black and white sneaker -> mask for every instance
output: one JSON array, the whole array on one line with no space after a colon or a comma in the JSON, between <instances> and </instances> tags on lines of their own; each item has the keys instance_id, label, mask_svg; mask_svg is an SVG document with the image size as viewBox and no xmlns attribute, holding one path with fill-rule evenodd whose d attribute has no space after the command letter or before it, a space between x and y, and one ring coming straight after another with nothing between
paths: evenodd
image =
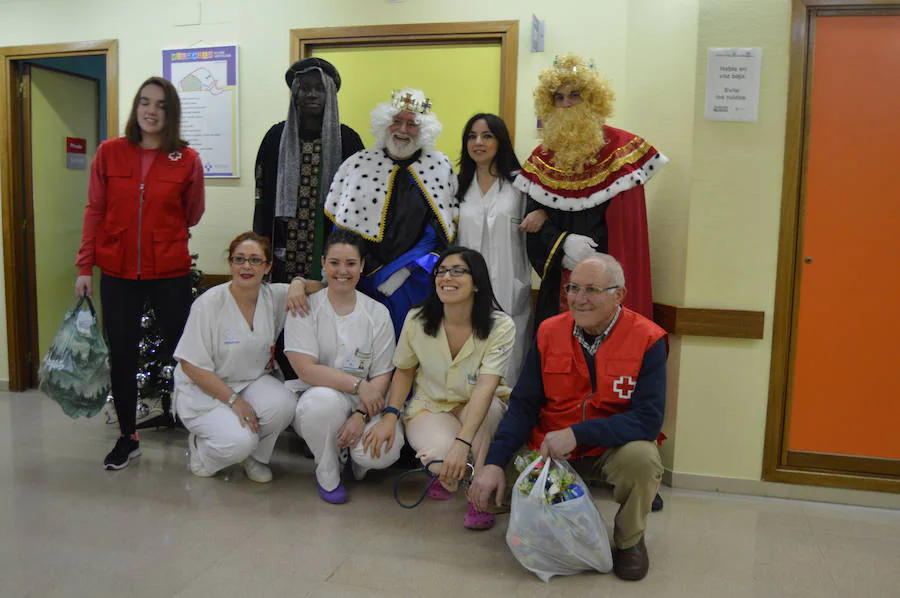
<instances>
[{"instance_id":1,"label":"black and white sneaker","mask_svg":"<svg viewBox=\"0 0 900 598\"><path fill-rule=\"evenodd\" d=\"M127 467L131 459L133 459L141 455L139 441L126 436L120 436L111 452L106 457L104 461L104 467L108 470L119 470Z\"/></svg>"}]
</instances>

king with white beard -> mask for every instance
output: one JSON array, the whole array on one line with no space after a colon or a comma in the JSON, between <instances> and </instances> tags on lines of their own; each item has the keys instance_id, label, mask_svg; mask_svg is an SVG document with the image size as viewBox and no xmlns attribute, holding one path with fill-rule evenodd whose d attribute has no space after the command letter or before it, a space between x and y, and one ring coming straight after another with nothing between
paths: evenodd
<instances>
[{"instance_id":1,"label":"king with white beard","mask_svg":"<svg viewBox=\"0 0 900 598\"><path fill-rule=\"evenodd\" d=\"M363 275L358 288L388 307L398 337L409 308L425 299L432 287L431 271L439 253L455 239L458 204L456 199L457 179L447 155L432 149L442 126L431 110L431 103L421 90L405 89L393 93L391 102L379 104L371 114L372 132L376 139L375 147L355 153L343 163L333 179L324 207L326 216L338 227L356 232L368 242Z\"/></svg>"}]
</instances>

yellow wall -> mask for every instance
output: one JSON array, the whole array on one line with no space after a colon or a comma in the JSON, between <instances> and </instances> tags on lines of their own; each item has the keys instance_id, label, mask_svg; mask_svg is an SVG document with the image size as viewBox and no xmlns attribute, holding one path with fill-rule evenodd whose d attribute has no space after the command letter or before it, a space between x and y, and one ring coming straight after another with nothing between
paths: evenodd
<instances>
[{"instance_id":1,"label":"yellow wall","mask_svg":"<svg viewBox=\"0 0 900 598\"><path fill-rule=\"evenodd\" d=\"M196 229L191 249L200 253L200 269L223 273L222 250L227 239L250 226L253 198L252 170L258 143L270 125L284 118L289 98L282 78L289 61L289 28L487 20L519 20L520 26L516 121L516 150L524 158L537 143L531 94L538 72L548 66L554 54L572 51L591 57L616 88L618 99L612 123L643 135L673 160L647 187L656 299L685 305L765 310L767 325L764 341L735 341L695 338L673 339L670 360L670 410L666 431L673 439L664 446L666 466L678 472L759 480L766 405L785 112L790 1L780 0L562 0L549 4L535 0L410 0L393 4L382 0L260 0L248 6L241 0L203 0L201 26L175 26L175 22L200 3L180 0L161 0L154 5L152 28L135 16L142 5L134 1L84 0L77 2L51 2L0 3L0 37L5 45L114 38L120 39L120 114L125 118L134 89L144 77L160 70L160 48L236 42L241 46L241 180L208 182L207 214ZM759 123L706 123L702 116L707 46L763 46L762 96ZM546 21L546 52L529 53L530 20L533 13ZM6 378L6 358L0 360L0 378Z\"/></svg>"},{"instance_id":2,"label":"yellow wall","mask_svg":"<svg viewBox=\"0 0 900 598\"><path fill-rule=\"evenodd\" d=\"M500 81L500 45L483 45L433 46L405 46L397 48L345 48L316 51L315 55L325 59L335 65L342 79L339 101L341 121L357 131L366 147L371 147L376 139L371 130L370 112L379 103L390 101L392 91L410 87L424 89L444 129L437 141L436 148L446 154L455 165L461 150L461 131L471 115L480 112L497 113L499 109ZM403 69L391 69L388 65L400 63L406 65Z\"/></svg>"},{"instance_id":3,"label":"yellow wall","mask_svg":"<svg viewBox=\"0 0 900 598\"><path fill-rule=\"evenodd\" d=\"M35 213L34 231L39 349L39 358L43 359L63 319L65 311L73 307L75 301L72 286L70 261L80 245L82 212L80 205L89 185L89 169L67 169L64 147L66 137L84 138L88 149L86 159L91 161L97 143L99 102L97 82L51 70L33 67L31 71L32 127L33 208ZM95 306L100 309L98 276L94 280ZM41 218L41 213L51 216Z\"/></svg>"},{"instance_id":4,"label":"yellow wall","mask_svg":"<svg viewBox=\"0 0 900 598\"><path fill-rule=\"evenodd\" d=\"M761 474L767 401L783 164L791 4L780 0L729 1L723 0L700 0L699 11L696 93L685 296L685 303L690 306L764 310L766 315L765 339L758 341L721 340L695 337L683 339L675 451L673 469L679 472L759 480ZM706 48L713 46L763 47L759 121L755 123L729 123L703 121Z\"/></svg>"}]
</instances>

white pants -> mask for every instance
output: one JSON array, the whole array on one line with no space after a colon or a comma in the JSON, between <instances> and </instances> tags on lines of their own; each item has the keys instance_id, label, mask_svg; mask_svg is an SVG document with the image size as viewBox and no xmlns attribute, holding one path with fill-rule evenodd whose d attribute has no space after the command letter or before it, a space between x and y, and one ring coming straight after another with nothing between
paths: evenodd
<instances>
[{"instance_id":1,"label":"white pants","mask_svg":"<svg viewBox=\"0 0 900 598\"><path fill-rule=\"evenodd\" d=\"M236 413L222 402L209 411L193 417L181 418L185 426L196 437L196 455L206 470L214 472L243 461L249 456L263 463L269 463L278 435L291 424L297 397L277 379L269 375L264 375L245 388L240 394L251 406L256 414L259 425L259 432L254 434L249 427L242 427Z\"/></svg>"},{"instance_id":2,"label":"white pants","mask_svg":"<svg viewBox=\"0 0 900 598\"><path fill-rule=\"evenodd\" d=\"M469 405L467 403L463 408L450 412L437 412L423 411L405 423L410 446L416 451L416 456L425 465L432 460L443 460L458 435L467 414ZM473 457L473 465L477 472L484 463L493 437L506 410L506 404L494 395L486 414L472 441L471 453ZM439 473L440 466L431 466L433 474Z\"/></svg>"},{"instance_id":3,"label":"white pants","mask_svg":"<svg viewBox=\"0 0 900 598\"><path fill-rule=\"evenodd\" d=\"M340 482L341 469L340 456L336 438L340 429L357 407L360 402L351 395L326 387L311 387L302 393L296 406L294 422L294 429L306 442L315 457L317 483L327 491L334 490ZM361 439L350 451L351 466L356 479L362 479L369 469L384 469L396 462L405 441L402 426L397 421L394 440L392 448L388 451L385 442L382 447L381 456L377 459L365 451ZM382 418L377 414L365 427L366 431Z\"/></svg>"}]
</instances>

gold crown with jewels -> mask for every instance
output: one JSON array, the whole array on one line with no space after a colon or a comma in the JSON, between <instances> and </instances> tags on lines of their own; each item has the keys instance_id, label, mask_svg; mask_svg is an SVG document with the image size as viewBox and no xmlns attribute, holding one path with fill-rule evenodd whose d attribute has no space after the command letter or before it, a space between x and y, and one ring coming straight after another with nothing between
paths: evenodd
<instances>
[{"instance_id":1,"label":"gold crown with jewels","mask_svg":"<svg viewBox=\"0 0 900 598\"><path fill-rule=\"evenodd\" d=\"M418 114L426 115L430 112L432 105L430 99L423 95L419 98L415 97L414 93L409 90L395 91L392 92L392 98L391 105L399 110L412 112Z\"/></svg>"}]
</instances>

